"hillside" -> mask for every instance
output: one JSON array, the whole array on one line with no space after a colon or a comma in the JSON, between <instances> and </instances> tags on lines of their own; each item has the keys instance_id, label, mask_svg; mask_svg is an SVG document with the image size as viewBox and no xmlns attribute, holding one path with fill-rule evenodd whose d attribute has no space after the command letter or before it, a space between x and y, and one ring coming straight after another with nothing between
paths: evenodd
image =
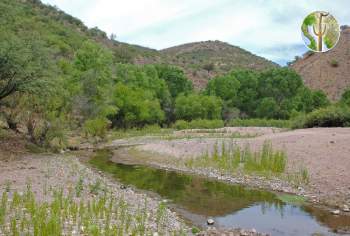
<instances>
[{"instance_id":1,"label":"hillside","mask_svg":"<svg viewBox=\"0 0 350 236\"><path fill-rule=\"evenodd\" d=\"M190 43L173 47L159 51L141 46L128 44L115 40L115 36L109 36L104 32L97 28L87 28L80 20L69 15L55 7L43 4L38 0L13 1L5 0L0 3L1 12L7 12L0 17L3 28L11 30L13 23L21 26L16 34L22 34L28 32L32 35L39 34L43 36L42 41L53 50L56 56L66 58L71 58L75 52L85 40L92 39L107 48L112 52L115 62L139 64L168 64L178 66L184 70L186 75L193 83L195 88L204 88L210 78L224 73L236 68L262 69L277 66L276 64L238 47L219 41L209 41ZM21 35L20 39L27 36Z\"/></svg>"},{"instance_id":2,"label":"hillside","mask_svg":"<svg viewBox=\"0 0 350 236\"><path fill-rule=\"evenodd\" d=\"M227 43L216 40L214 41L209 41L189 43L165 49L160 51L162 53L164 60L168 63L179 66L184 69L187 75L193 82L196 88L204 88L208 80L213 77L228 72L234 68L241 68L261 70L263 69L277 66L278 65L264 58L255 55L239 47L231 45Z\"/></svg>"},{"instance_id":3,"label":"hillside","mask_svg":"<svg viewBox=\"0 0 350 236\"><path fill-rule=\"evenodd\" d=\"M338 44L330 51L323 53L314 53L310 52L305 54L302 58L293 63L291 66L294 70L301 75L306 85L313 89L319 89L324 91L331 100L338 100L345 89L350 87L350 26L343 26Z\"/></svg>"}]
</instances>

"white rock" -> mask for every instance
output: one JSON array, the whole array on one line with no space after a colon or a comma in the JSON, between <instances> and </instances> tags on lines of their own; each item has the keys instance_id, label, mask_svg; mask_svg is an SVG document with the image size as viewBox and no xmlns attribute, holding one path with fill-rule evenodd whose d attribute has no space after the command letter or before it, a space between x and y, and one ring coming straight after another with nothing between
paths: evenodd
<instances>
[{"instance_id":1,"label":"white rock","mask_svg":"<svg viewBox=\"0 0 350 236\"><path fill-rule=\"evenodd\" d=\"M154 232L153 235L154 236L159 236L158 232Z\"/></svg>"},{"instance_id":2,"label":"white rock","mask_svg":"<svg viewBox=\"0 0 350 236\"><path fill-rule=\"evenodd\" d=\"M334 215L339 215L340 214L340 210L334 210L330 212Z\"/></svg>"},{"instance_id":3,"label":"white rock","mask_svg":"<svg viewBox=\"0 0 350 236\"><path fill-rule=\"evenodd\" d=\"M344 205L343 207L343 211L346 212L350 212L350 209L348 205Z\"/></svg>"},{"instance_id":4,"label":"white rock","mask_svg":"<svg viewBox=\"0 0 350 236\"><path fill-rule=\"evenodd\" d=\"M247 231L246 233L246 231L242 229L241 231L240 229L240 236L248 236L249 235Z\"/></svg>"},{"instance_id":5,"label":"white rock","mask_svg":"<svg viewBox=\"0 0 350 236\"><path fill-rule=\"evenodd\" d=\"M208 226L209 225L212 225L216 222L212 219L210 217L207 221Z\"/></svg>"}]
</instances>

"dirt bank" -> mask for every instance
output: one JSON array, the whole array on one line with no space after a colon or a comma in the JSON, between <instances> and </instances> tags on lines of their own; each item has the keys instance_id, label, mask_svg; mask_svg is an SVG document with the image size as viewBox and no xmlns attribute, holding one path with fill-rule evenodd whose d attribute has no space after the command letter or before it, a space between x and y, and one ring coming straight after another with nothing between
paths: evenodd
<instances>
[{"instance_id":1,"label":"dirt bank","mask_svg":"<svg viewBox=\"0 0 350 236\"><path fill-rule=\"evenodd\" d=\"M261 147L265 140L271 141L274 148L287 151L288 161L287 167L288 171L298 170L302 167L306 167L310 176L310 183L308 187L310 194L316 195L324 203L335 206L345 204L350 204L350 128L315 128L311 129L304 129L282 132L267 132L267 134L253 138L220 139L229 142L234 142L243 146L249 144L251 148L256 150ZM137 147L138 150L151 152L163 155L166 158L185 159L201 155L204 152L213 148L218 139L202 138L196 138L192 139L161 140ZM255 132L257 128L251 128Z\"/></svg>"}]
</instances>

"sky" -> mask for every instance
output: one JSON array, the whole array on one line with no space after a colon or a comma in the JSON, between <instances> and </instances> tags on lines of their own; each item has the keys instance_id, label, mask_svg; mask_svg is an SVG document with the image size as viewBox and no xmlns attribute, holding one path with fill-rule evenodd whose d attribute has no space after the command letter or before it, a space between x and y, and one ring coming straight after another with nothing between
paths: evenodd
<instances>
[{"instance_id":1,"label":"sky","mask_svg":"<svg viewBox=\"0 0 350 236\"><path fill-rule=\"evenodd\" d=\"M41 0L45 3L56 6L67 13L82 20L89 27L98 27L109 35L113 33L117 36L116 40L157 49L161 49L191 42L211 40L220 40L245 49L253 53L283 65L290 61L297 55L301 55L307 51L302 40L300 28L303 20L309 13L318 10L330 12L338 21L340 25L350 24L349 0L343 0L219 0Z\"/></svg>"}]
</instances>

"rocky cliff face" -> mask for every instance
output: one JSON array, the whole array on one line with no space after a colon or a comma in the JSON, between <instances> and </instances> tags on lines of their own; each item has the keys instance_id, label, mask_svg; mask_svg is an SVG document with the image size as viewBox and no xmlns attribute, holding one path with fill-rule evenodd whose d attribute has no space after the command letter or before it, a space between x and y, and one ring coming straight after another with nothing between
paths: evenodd
<instances>
[{"instance_id":1,"label":"rocky cliff face","mask_svg":"<svg viewBox=\"0 0 350 236\"><path fill-rule=\"evenodd\" d=\"M308 52L303 57L292 64L291 67L297 71L302 77L306 85L313 89L323 90L331 100L335 101L339 99L344 91L345 90L350 87L350 26L341 26L341 35L338 44L330 51L323 53L318 53Z\"/></svg>"}]
</instances>

